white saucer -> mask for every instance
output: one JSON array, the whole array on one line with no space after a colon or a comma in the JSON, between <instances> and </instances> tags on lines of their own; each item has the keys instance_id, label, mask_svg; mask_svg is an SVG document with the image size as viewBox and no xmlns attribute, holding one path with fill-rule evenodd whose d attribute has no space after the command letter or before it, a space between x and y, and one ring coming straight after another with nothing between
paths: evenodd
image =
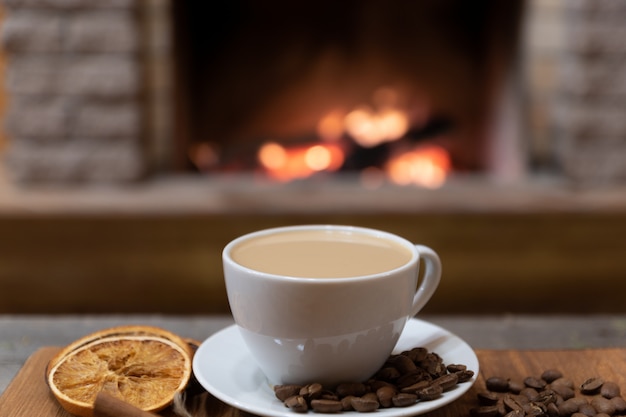
<instances>
[{"instance_id":1,"label":"white saucer","mask_svg":"<svg viewBox=\"0 0 626 417\"><path fill-rule=\"evenodd\" d=\"M193 370L198 381L209 392L222 401L236 408L258 415L270 417L296 417L298 414L285 407L275 396L272 389L250 355L236 326L232 325L216 333L204 341L195 354L193 362ZM438 353L446 364L463 364L475 373L472 380L458 385L455 389L444 393L439 399L417 403L410 407L380 409L375 413L381 417L396 417L411 416L432 411L450 403L460 397L471 388L479 371L478 359L469 345L457 336L437 326L418 319L411 319L407 324L396 346L395 353L418 346L426 347L429 351Z\"/></svg>"}]
</instances>

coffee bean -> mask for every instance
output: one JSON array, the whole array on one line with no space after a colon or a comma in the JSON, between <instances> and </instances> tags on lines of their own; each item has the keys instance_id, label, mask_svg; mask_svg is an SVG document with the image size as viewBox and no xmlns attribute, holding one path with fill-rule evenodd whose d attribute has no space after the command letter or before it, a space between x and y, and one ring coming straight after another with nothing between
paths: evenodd
<instances>
[{"instance_id":1,"label":"coffee bean","mask_svg":"<svg viewBox=\"0 0 626 417\"><path fill-rule=\"evenodd\" d=\"M531 403L525 405L524 408L525 415L528 416L533 417L537 417L542 416L546 414L546 410L545 406L542 405L537 403Z\"/></svg>"},{"instance_id":2,"label":"coffee bean","mask_svg":"<svg viewBox=\"0 0 626 417\"><path fill-rule=\"evenodd\" d=\"M542 379L548 383L551 383L556 380L563 377L563 375L559 370L553 369L549 369L544 371L541 375L541 379Z\"/></svg>"},{"instance_id":3,"label":"coffee bean","mask_svg":"<svg viewBox=\"0 0 626 417\"><path fill-rule=\"evenodd\" d=\"M515 397L520 404L525 405L531 402L529 398L527 396L519 394L516 394Z\"/></svg>"},{"instance_id":4,"label":"coffee bean","mask_svg":"<svg viewBox=\"0 0 626 417\"><path fill-rule=\"evenodd\" d=\"M504 406L507 411L523 410L524 409L524 405L523 403L519 401L519 397L510 395L508 395L508 394L504 396L503 401Z\"/></svg>"},{"instance_id":5,"label":"coffee bean","mask_svg":"<svg viewBox=\"0 0 626 417\"><path fill-rule=\"evenodd\" d=\"M564 400L566 400L574 397L575 395L575 390L565 385L555 384L551 384L549 388Z\"/></svg>"},{"instance_id":6,"label":"coffee bean","mask_svg":"<svg viewBox=\"0 0 626 417\"><path fill-rule=\"evenodd\" d=\"M381 407L388 408L393 406L393 400L392 402L393 397L397 394L397 389L391 386L384 386L376 389L376 394Z\"/></svg>"},{"instance_id":7,"label":"coffee bean","mask_svg":"<svg viewBox=\"0 0 626 417\"><path fill-rule=\"evenodd\" d=\"M331 400L317 399L311 400L311 407L315 412L322 413L336 413L342 411L343 407L341 401Z\"/></svg>"},{"instance_id":8,"label":"coffee bean","mask_svg":"<svg viewBox=\"0 0 626 417\"><path fill-rule=\"evenodd\" d=\"M354 409L352 406L352 399L357 397L353 396L347 396L345 397L344 397L340 400L342 404L342 411L353 411Z\"/></svg>"},{"instance_id":9,"label":"coffee bean","mask_svg":"<svg viewBox=\"0 0 626 417\"><path fill-rule=\"evenodd\" d=\"M613 403L614 407L615 405L616 413L621 415L622 414L626 413L626 401L623 397L619 396L620 397L614 397L609 400Z\"/></svg>"},{"instance_id":10,"label":"coffee bean","mask_svg":"<svg viewBox=\"0 0 626 417\"><path fill-rule=\"evenodd\" d=\"M379 388L387 386L395 389L396 387L395 385L389 382L380 380L379 380L372 379L367 382L367 385L371 391L377 391Z\"/></svg>"},{"instance_id":11,"label":"coffee bean","mask_svg":"<svg viewBox=\"0 0 626 417\"><path fill-rule=\"evenodd\" d=\"M559 412L558 405L555 403L549 403L546 408L546 412L549 417L557 417L559 416Z\"/></svg>"},{"instance_id":12,"label":"coffee bean","mask_svg":"<svg viewBox=\"0 0 626 417\"><path fill-rule=\"evenodd\" d=\"M379 408L380 404L375 393L370 393L374 395L372 396L365 395L361 397L352 397L351 404L354 410L360 412L373 412Z\"/></svg>"},{"instance_id":13,"label":"coffee bean","mask_svg":"<svg viewBox=\"0 0 626 417\"><path fill-rule=\"evenodd\" d=\"M432 381L428 381L424 380L426 381L420 381L412 385L400 389L400 392L406 393L410 393L414 394L419 390L423 389L431 385Z\"/></svg>"},{"instance_id":14,"label":"coffee bean","mask_svg":"<svg viewBox=\"0 0 626 417\"><path fill-rule=\"evenodd\" d=\"M549 369L542 373L540 377L530 375L523 379L524 388L516 387L517 383L501 376L495 376L486 379L487 392L478 394L479 407L472 410L472 417L488 417L495 407L498 411L496 417L603 417L626 416L626 402L621 396L620 387L615 382L605 381L601 377L588 378L578 387L579 397L574 383L570 379L564 378L559 370ZM519 390L519 394L513 393Z\"/></svg>"},{"instance_id":15,"label":"coffee bean","mask_svg":"<svg viewBox=\"0 0 626 417\"><path fill-rule=\"evenodd\" d=\"M419 362L419 366L423 369L434 378L444 375L447 371L445 365L442 360L437 354L433 352L429 352L423 360Z\"/></svg>"},{"instance_id":16,"label":"coffee bean","mask_svg":"<svg viewBox=\"0 0 626 417\"><path fill-rule=\"evenodd\" d=\"M603 413L607 414L611 416L616 413L616 408L614 404L608 399L604 397L600 396L601 397L596 397L591 400L590 405L595 409L596 413Z\"/></svg>"},{"instance_id":17,"label":"coffee bean","mask_svg":"<svg viewBox=\"0 0 626 417\"><path fill-rule=\"evenodd\" d=\"M571 399L565 401L558 406L559 414L562 417L570 416L571 415L578 412L580 405L579 401L575 398L571 398Z\"/></svg>"},{"instance_id":18,"label":"coffee bean","mask_svg":"<svg viewBox=\"0 0 626 417\"><path fill-rule=\"evenodd\" d=\"M415 394L403 393L399 393L392 398L392 402L395 407L407 407L412 405L416 403L418 399L417 395Z\"/></svg>"},{"instance_id":19,"label":"coffee bean","mask_svg":"<svg viewBox=\"0 0 626 417\"><path fill-rule=\"evenodd\" d=\"M418 363L426 358L428 351L429 350L423 347L415 347L408 351L402 353L404 354L410 358L414 363Z\"/></svg>"},{"instance_id":20,"label":"coffee bean","mask_svg":"<svg viewBox=\"0 0 626 417\"><path fill-rule=\"evenodd\" d=\"M596 409L591 405L591 404L587 403L579 406L578 412L583 414L587 416L588 417L594 417L597 413Z\"/></svg>"},{"instance_id":21,"label":"coffee bean","mask_svg":"<svg viewBox=\"0 0 626 417\"><path fill-rule=\"evenodd\" d=\"M498 415L500 416L504 416L508 411L505 406L503 402L504 401L499 401L495 404L498 408Z\"/></svg>"},{"instance_id":22,"label":"coffee bean","mask_svg":"<svg viewBox=\"0 0 626 417\"><path fill-rule=\"evenodd\" d=\"M432 384L429 386L421 389L416 392L418 399L424 401L428 401L436 399L440 397L443 392L443 388L440 385Z\"/></svg>"},{"instance_id":23,"label":"coffee bean","mask_svg":"<svg viewBox=\"0 0 626 417\"><path fill-rule=\"evenodd\" d=\"M479 392L477 395L478 401L480 405L493 405L497 403L499 398L497 394L491 392L485 391L487 392Z\"/></svg>"},{"instance_id":24,"label":"coffee bean","mask_svg":"<svg viewBox=\"0 0 626 417\"><path fill-rule=\"evenodd\" d=\"M544 390L538 393L539 394L530 401L537 403L541 403L545 405L552 403L556 403L557 399L557 395L553 390L547 389L549 390Z\"/></svg>"},{"instance_id":25,"label":"coffee bean","mask_svg":"<svg viewBox=\"0 0 626 417\"><path fill-rule=\"evenodd\" d=\"M464 383L470 381L474 375L474 371L465 369L467 370L459 371L455 372L458 378L458 382L460 383Z\"/></svg>"},{"instance_id":26,"label":"coffee bean","mask_svg":"<svg viewBox=\"0 0 626 417\"><path fill-rule=\"evenodd\" d=\"M524 389L526 388L526 386L523 382L515 380L509 380L508 385L508 390L513 393L518 394Z\"/></svg>"},{"instance_id":27,"label":"coffee bean","mask_svg":"<svg viewBox=\"0 0 626 417\"><path fill-rule=\"evenodd\" d=\"M400 377L401 375L399 371L395 368L391 366L390 366L380 369L375 376L375 378L380 380L387 381L389 382L394 381Z\"/></svg>"},{"instance_id":28,"label":"coffee bean","mask_svg":"<svg viewBox=\"0 0 626 417\"><path fill-rule=\"evenodd\" d=\"M433 377L429 374L420 369L417 369L413 371L402 375L397 379L395 384L401 389L417 383L423 381L431 381Z\"/></svg>"},{"instance_id":29,"label":"coffee bean","mask_svg":"<svg viewBox=\"0 0 626 417\"><path fill-rule=\"evenodd\" d=\"M538 390L540 390L544 389L547 384L545 381L537 377L533 377L531 376L524 379L523 382L525 386Z\"/></svg>"},{"instance_id":30,"label":"coffee bean","mask_svg":"<svg viewBox=\"0 0 626 417\"><path fill-rule=\"evenodd\" d=\"M504 417L525 417L525 414L523 410L514 410L510 411L506 414L505 413Z\"/></svg>"},{"instance_id":31,"label":"coffee bean","mask_svg":"<svg viewBox=\"0 0 626 417\"><path fill-rule=\"evenodd\" d=\"M299 393L302 396L309 402L314 399L316 399L320 397L324 389L322 385L318 383L312 383L302 387Z\"/></svg>"},{"instance_id":32,"label":"coffee bean","mask_svg":"<svg viewBox=\"0 0 626 417\"><path fill-rule=\"evenodd\" d=\"M279 400L284 401L288 398L297 395L300 391L302 387L299 385L287 384L285 385L276 385L274 388L275 395Z\"/></svg>"},{"instance_id":33,"label":"coffee bean","mask_svg":"<svg viewBox=\"0 0 626 417\"><path fill-rule=\"evenodd\" d=\"M310 409L319 413L335 413L341 411L373 412L382 407L404 407L414 404L418 401L429 401L440 397L443 392L454 389L458 384L472 380L474 372L461 363L447 366L439 355L424 348L418 347L395 355L391 355L381 369L366 383L356 382L346 382L338 385L332 390L327 389L320 384L314 382L304 385L291 385L287 384L275 386L274 391L277 398L284 402L285 406L296 412L305 412ZM499 402L501 415L505 414L504 406Z\"/></svg>"},{"instance_id":34,"label":"coffee bean","mask_svg":"<svg viewBox=\"0 0 626 417\"><path fill-rule=\"evenodd\" d=\"M581 384L580 390L584 394L588 395L592 395L598 392L602 386L604 382L602 378L589 378Z\"/></svg>"},{"instance_id":35,"label":"coffee bean","mask_svg":"<svg viewBox=\"0 0 626 417\"><path fill-rule=\"evenodd\" d=\"M450 364L446 366L447 371L450 373L454 373L463 371L467 370L467 366L462 364Z\"/></svg>"},{"instance_id":36,"label":"coffee bean","mask_svg":"<svg viewBox=\"0 0 626 417\"><path fill-rule=\"evenodd\" d=\"M602 386L600 392L601 395L606 398L611 398L618 397L621 395L621 391L619 386L615 382L607 381Z\"/></svg>"},{"instance_id":37,"label":"coffee bean","mask_svg":"<svg viewBox=\"0 0 626 417\"><path fill-rule=\"evenodd\" d=\"M363 394L363 398L370 399L377 401L378 401L378 397L377 397L376 393L372 392L369 392L364 395Z\"/></svg>"},{"instance_id":38,"label":"coffee bean","mask_svg":"<svg viewBox=\"0 0 626 417\"><path fill-rule=\"evenodd\" d=\"M308 411L308 405L306 400L302 396L298 395L293 396L288 398L284 401L285 406L286 406L291 410L296 412L303 413Z\"/></svg>"},{"instance_id":39,"label":"coffee bean","mask_svg":"<svg viewBox=\"0 0 626 417\"><path fill-rule=\"evenodd\" d=\"M452 373L453 374L447 374L439 377L433 381L433 384L437 384L441 386L444 392L453 389L458 383L458 377L456 374Z\"/></svg>"},{"instance_id":40,"label":"coffee bean","mask_svg":"<svg viewBox=\"0 0 626 417\"><path fill-rule=\"evenodd\" d=\"M323 390L320 396L319 395L319 399L336 400L340 400L340 397L335 393L329 390Z\"/></svg>"},{"instance_id":41,"label":"coffee bean","mask_svg":"<svg viewBox=\"0 0 626 417\"><path fill-rule=\"evenodd\" d=\"M588 404L588 399L584 397L574 397L571 401L575 402L576 403L580 406Z\"/></svg>"},{"instance_id":42,"label":"coffee bean","mask_svg":"<svg viewBox=\"0 0 626 417\"><path fill-rule=\"evenodd\" d=\"M519 395L525 396L530 400L538 396L539 392L536 389L528 387L520 391Z\"/></svg>"},{"instance_id":43,"label":"coffee bean","mask_svg":"<svg viewBox=\"0 0 626 417\"><path fill-rule=\"evenodd\" d=\"M573 381L567 378L562 377L555 380L551 383L552 386L556 385L570 387L568 388L574 389L575 387L575 385Z\"/></svg>"},{"instance_id":44,"label":"coffee bean","mask_svg":"<svg viewBox=\"0 0 626 417\"><path fill-rule=\"evenodd\" d=\"M501 377L495 376L487 379L486 384L487 389L494 392L507 392L509 389L509 380Z\"/></svg>"},{"instance_id":45,"label":"coffee bean","mask_svg":"<svg viewBox=\"0 0 626 417\"><path fill-rule=\"evenodd\" d=\"M392 366L398 370L402 374L406 374L414 371L418 368L414 361L409 358L408 356L400 354L393 357L387 362Z\"/></svg>"}]
</instances>

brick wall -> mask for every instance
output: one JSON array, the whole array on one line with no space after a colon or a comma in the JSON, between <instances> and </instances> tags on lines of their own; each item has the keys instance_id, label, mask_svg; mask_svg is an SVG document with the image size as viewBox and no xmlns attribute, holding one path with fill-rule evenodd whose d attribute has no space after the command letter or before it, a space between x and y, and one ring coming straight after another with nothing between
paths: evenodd
<instances>
[{"instance_id":1,"label":"brick wall","mask_svg":"<svg viewBox=\"0 0 626 417\"><path fill-rule=\"evenodd\" d=\"M137 0L3 0L6 18L2 27L2 42L8 61L5 86L10 100L3 125L10 141L4 157L8 174L18 182L128 181L137 179L144 173L143 124L141 40Z\"/></svg>"},{"instance_id":2,"label":"brick wall","mask_svg":"<svg viewBox=\"0 0 626 417\"><path fill-rule=\"evenodd\" d=\"M558 85L554 105L554 112L556 148L563 173L579 183L600 184L624 182L626 176L626 0L563 0L563 48L559 57Z\"/></svg>"}]
</instances>

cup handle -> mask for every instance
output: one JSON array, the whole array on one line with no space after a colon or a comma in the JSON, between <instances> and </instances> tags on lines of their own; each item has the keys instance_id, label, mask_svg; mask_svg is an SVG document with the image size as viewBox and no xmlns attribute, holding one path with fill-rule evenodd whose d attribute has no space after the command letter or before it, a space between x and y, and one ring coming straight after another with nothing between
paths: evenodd
<instances>
[{"instance_id":1,"label":"cup handle","mask_svg":"<svg viewBox=\"0 0 626 417\"><path fill-rule=\"evenodd\" d=\"M440 259L436 252L427 246L421 245L415 245L420 256L420 262L424 261L424 273L414 296L411 314L411 317L415 316L425 305L430 299L437 288L440 281L442 271L442 267Z\"/></svg>"}]
</instances>

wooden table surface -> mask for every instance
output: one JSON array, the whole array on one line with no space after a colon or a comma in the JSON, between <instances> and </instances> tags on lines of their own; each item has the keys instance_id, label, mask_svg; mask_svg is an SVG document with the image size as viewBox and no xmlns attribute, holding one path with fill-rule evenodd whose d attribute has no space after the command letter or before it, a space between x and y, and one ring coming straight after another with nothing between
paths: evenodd
<instances>
[{"instance_id":1,"label":"wooden table surface","mask_svg":"<svg viewBox=\"0 0 626 417\"><path fill-rule=\"evenodd\" d=\"M491 376L501 376L521 381L525 376L540 375L545 369L557 369L578 385L590 377L600 377L607 381L616 382L622 389L622 393L626 388L626 349L620 348L605 349L541 350L476 350L481 369L473 387L459 399L426 415L430 417L450 417L469 416L470 409L477 406L477 393L485 390L485 380ZM0 417L40 416L45 417L72 417L64 411L50 394L43 377L45 366L54 353L58 351L59 347L43 347L32 355L0 398ZM250 415L222 402L208 393L200 392L188 397L188 411L195 417L244 417ZM161 414L168 417L175 416L171 409L166 409ZM357 413L345 413L351 415Z\"/></svg>"},{"instance_id":2,"label":"wooden table surface","mask_svg":"<svg viewBox=\"0 0 626 417\"><path fill-rule=\"evenodd\" d=\"M626 348L626 315L503 315L420 315L421 319L444 328L460 337L476 350L582 349L616 347ZM0 395L31 355L43 346L64 346L84 335L108 327L129 324L143 324L163 327L180 335L201 341L223 328L233 324L232 316L195 316L143 315L0 315Z\"/></svg>"}]
</instances>

